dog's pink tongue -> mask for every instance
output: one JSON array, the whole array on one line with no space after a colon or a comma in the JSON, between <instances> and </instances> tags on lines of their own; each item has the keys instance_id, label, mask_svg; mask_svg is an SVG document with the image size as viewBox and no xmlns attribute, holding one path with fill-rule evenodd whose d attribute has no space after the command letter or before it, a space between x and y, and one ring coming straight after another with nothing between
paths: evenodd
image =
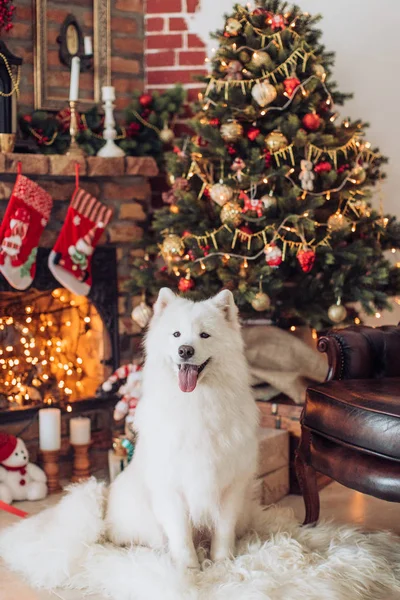
<instances>
[{"instance_id":1,"label":"dog's pink tongue","mask_svg":"<svg viewBox=\"0 0 400 600\"><path fill-rule=\"evenodd\" d=\"M196 365L185 364L180 367L179 373L179 386L182 392L191 392L195 389L197 384L198 370Z\"/></svg>"}]
</instances>

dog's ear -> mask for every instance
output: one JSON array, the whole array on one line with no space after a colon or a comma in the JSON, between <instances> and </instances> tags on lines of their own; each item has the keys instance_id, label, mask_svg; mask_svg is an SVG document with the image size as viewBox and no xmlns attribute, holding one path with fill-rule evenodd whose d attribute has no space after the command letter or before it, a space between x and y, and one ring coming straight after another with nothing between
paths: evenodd
<instances>
[{"instance_id":1,"label":"dog's ear","mask_svg":"<svg viewBox=\"0 0 400 600\"><path fill-rule=\"evenodd\" d=\"M176 297L174 293L169 288L165 288L165 287L160 289L157 301L154 305L154 314L159 315L162 313L169 303L173 301Z\"/></svg>"},{"instance_id":2,"label":"dog's ear","mask_svg":"<svg viewBox=\"0 0 400 600\"><path fill-rule=\"evenodd\" d=\"M212 302L219 308L223 311L228 322L233 322L237 321L238 311L237 307L234 300L234 297L231 291L224 289L213 298L212 297Z\"/></svg>"}]
</instances>

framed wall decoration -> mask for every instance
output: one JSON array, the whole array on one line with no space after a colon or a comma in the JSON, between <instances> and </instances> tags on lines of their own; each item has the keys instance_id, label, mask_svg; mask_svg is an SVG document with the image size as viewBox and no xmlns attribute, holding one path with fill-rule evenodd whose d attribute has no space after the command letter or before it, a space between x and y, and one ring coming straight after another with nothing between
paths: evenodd
<instances>
[{"instance_id":1,"label":"framed wall decoration","mask_svg":"<svg viewBox=\"0 0 400 600\"><path fill-rule=\"evenodd\" d=\"M68 9L54 0L35 0L35 68L34 73L35 109L52 110L58 111L63 108L68 99L70 74L70 56L79 55L81 59L80 94L79 103L87 108L101 102L101 86L110 85L111 36L110 31L110 0L94 0L83 4L78 0L68 1ZM83 55L82 35L92 36L93 40L93 55L89 60ZM60 27L60 15L63 22Z\"/></svg>"}]
</instances>

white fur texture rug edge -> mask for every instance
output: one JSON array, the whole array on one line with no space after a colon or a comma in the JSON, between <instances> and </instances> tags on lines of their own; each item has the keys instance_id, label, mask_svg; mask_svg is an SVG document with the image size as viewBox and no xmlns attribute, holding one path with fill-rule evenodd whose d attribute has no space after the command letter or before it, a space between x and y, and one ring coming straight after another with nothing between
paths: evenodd
<instances>
[{"instance_id":1,"label":"white fur texture rug edge","mask_svg":"<svg viewBox=\"0 0 400 600\"><path fill-rule=\"evenodd\" d=\"M71 487L69 492L57 505L6 529L0 536L0 555L10 569L19 572L31 586L51 590L58 588L72 588L81 590L84 594L99 593L116 600L261 600L395 600L400 598L400 539L386 532L366 533L352 527L323 523L313 528L301 527L288 510L273 507L260 513L256 532L239 541L236 560L215 564L204 558L201 571L186 578L171 563L167 554L160 554L145 548L134 547L123 549L102 542L103 516L105 497L105 486L93 479L86 483Z\"/></svg>"}]
</instances>

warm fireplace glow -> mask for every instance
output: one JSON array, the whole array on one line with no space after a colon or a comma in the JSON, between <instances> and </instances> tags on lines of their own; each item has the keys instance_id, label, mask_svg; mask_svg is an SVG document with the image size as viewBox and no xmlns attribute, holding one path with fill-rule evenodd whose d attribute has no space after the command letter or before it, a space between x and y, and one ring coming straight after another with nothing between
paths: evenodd
<instances>
[{"instance_id":1,"label":"warm fireplace glow","mask_svg":"<svg viewBox=\"0 0 400 600\"><path fill-rule=\"evenodd\" d=\"M75 295L64 289L56 289L51 292L43 292L35 290L21 293L1 293L0 301L0 407L16 408L20 406L41 403L59 403L66 406L75 400L92 397L105 376L104 368L102 364L106 342L103 323L93 304L87 298Z\"/></svg>"}]
</instances>

